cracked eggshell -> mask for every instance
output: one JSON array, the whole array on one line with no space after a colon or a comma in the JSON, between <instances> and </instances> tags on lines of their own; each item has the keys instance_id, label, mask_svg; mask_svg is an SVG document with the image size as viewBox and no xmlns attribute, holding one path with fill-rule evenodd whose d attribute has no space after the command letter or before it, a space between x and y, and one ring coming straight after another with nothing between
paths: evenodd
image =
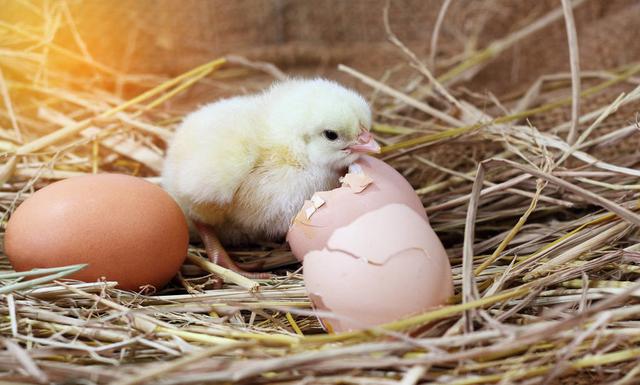
<instances>
[{"instance_id":1,"label":"cracked eggshell","mask_svg":"<svg viewBox=\"0 0 640 385\"><path fill-rule=\"evenodd\" d=\"M306 201L303 208L294 220L286 238L294 254L301 262L309 251L323 249L335 229L348 225L361 215L391 203L403 203L418 214L424 221L428 222L422 203L412 187L401 174L383 161L367 155L360 157L355 163L355 167L342 179L343 183L342 187L327 191L315 193L316 202ZM318 198L323 202L319 205L317 201ZM361 177L360 173L366 177Z\"/></svg>"},{"instance_id":2,"label":"cracked eggshell","mask_svg":"<svg viewBox=\"0 0 640 385\"><path fill-rule=\"evenodd\" d=\"M189 239L187 223L182 211L172 197L161 188L140 178L119 174L98 174L71 178L54 183L39 190L19 206L8 221L4 242L4 250L16 271L89 263L87 267L65 278L70 278L91 282L104 277L108 280L118 281L118 288L136 290L145 285L152 285L158 289L165 285L176 273L186 257Z\"/></svg>"},{"instance_id":3,"label":"cracked eggshell","mask_svg":"<svg viewBox=\"0 0 640 385\"><path fill-rule=\"evenodd\" d=\"M429 224L411 208L403 204L389 204L361 216L347 226L335 230L328 241L327 247L309 252L304 259L304 279L307 290L315 308L333 313L336 317L324 317L323 322L336 332L370 327L413 315L443 304L453 293L451 268L444 248Z\"/></svg>"}]
</instances>

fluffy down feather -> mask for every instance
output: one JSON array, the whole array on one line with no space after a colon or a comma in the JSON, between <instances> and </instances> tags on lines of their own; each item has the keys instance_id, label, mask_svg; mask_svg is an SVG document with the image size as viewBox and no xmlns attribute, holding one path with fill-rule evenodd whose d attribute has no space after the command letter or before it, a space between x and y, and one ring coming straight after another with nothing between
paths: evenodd
<instances>
[{"instance_id":1,"label":"fluffy down feather","mask_svg":"<svg viewBox=\"0 0 640 385\"><path fill-rule=\"evenodd\" d=\"M263 240L279 240L286 232L291 220L304 203L315 191L335 188L342 171L359 156L354 147L371 126L371 112L365 100L358 94L334 82L322 79L293 79L277 83L260 94L230 98L206 105L186 117L170 143L162 175L162 185L179 203L187 217L213 226L217 235L224 244L237 244Z\"/></svg>"}]
</instances>

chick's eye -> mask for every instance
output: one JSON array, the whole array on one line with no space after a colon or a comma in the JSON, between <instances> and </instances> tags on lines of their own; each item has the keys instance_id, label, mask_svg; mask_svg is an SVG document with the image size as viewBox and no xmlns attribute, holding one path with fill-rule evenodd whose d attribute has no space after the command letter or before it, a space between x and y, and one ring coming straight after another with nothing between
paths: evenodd
<instances>
[{"instance_id":1,"label":"chick's eye","mask_svg":"<svg viewBox=\"0 0 640 385\"><path fill-rule=\"evenodd\" d=\"M338 133L332 130L325 130L323 133L323 134L328 140L333 141L337 139L338 137Z\"/></svg>"}]
</instances>

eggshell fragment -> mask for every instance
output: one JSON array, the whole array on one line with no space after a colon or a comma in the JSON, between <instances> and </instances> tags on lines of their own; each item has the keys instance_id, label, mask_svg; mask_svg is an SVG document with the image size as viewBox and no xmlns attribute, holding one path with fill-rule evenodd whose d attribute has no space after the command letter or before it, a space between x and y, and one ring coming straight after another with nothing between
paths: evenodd
<instances>
[{"instance_id":1,"label":"eggshell fragment","mask_svg":"<svg viewBox=\"0 0 640 385\"><path fill-rule=\"evenodd\" d=\"M304 259L304 277L306 288L316 308L331 312L336 316L323 319L335 332L365 328L396 320L442 304L453 294L452 275L446 252L430 226L413 210L402 204L390 204L361 216L349 225L338 229L331 235L326 248L309 252Z\"/></svg>"},{"instance_id":2,"label":"eggshell fragment","mask_svg":"<svg viewBox=\"0 0 640 385\"><path fill-rule=\"evenodd\" d=\"M363 173L347 173L341 180L343 186L348 187L355 193L360 193L373 182L373 179L369 176Z\"/></svg>"},{"instance_id":3,"label":"eggshell fragment","mask_svg":"<svg viewBox=\"0 0 640 385\"><path fill-rule=\"evenodd\" d=\"M161 188L139 178L116 174L100 174L72 178L54 183L36 192L18 207L8 222L5 237L4 249L14 268L18 271L83 263L90 264L86 268L68 277L89 282L104 277L108 280L118 281L120 288L136 290L145 285L161 288L174 276L185 259L188 246L188 228L184 215L173 199Z\"/></svg>"},{"instance_id":4,"label":"eggshell fragment","mask_svg":"<svg viewBox=\"0 0 640 385\"><path fill-rule=\"evenodd\" d=\"M361 215L391 203L402 203L413 209L426 223L428 220L422 204L412 187L401 174L381 160L368 156L362 156L350 169L348 174L343 178L343 186L330 191L318 192L314 194L324 201L323 205L314 209L310 216L297 214L287 235L287 239L294 255L301 261L310 250L320 250L324 248L334 229L347 225ZM312 205L308 200L303 207L304 212Z\"/></svg>"}]
</instances>

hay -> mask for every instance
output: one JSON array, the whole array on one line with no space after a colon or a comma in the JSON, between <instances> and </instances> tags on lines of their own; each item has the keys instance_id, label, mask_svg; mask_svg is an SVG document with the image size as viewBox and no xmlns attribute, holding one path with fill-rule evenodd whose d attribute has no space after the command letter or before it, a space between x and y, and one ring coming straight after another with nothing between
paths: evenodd
<instances>
[{"instance_id":1,"label":"hay","mask_svg":"<svg viewBox=\"0 0 640 385\"><path fill-rule=\"evenodd\" d=\"M447 306L364 331L325 335L311 310L298 266L288 250L276 244L231 253L247 263L260 257L278 276L265 282L241 279L202 260L204 250L192 244L188 261L171 285L158 293L120 291L113 282L81 283L63 279L82 265L15 274L5 259L1 260L0 324L4 349L0 351L0 381L138 384L242 383L368 384L601 383L632 384L640 379L640 266L637 151L638 63L588 72L572 66L572 74L550 74L531 84L518 84L501 96L478 94L466 88L477 72L515 43L565 15L560 7L480 50L454 58L437 57L443 71L434 72L386 26L391 41L407 59L399 65L415 70L400 78L391 74L379 80L346 65L339 68L373 90L376 136L385 146L382 156L409 179L422 199L433 227L445 243L452 264L456 293ZM43 8L24 1L20 3L44 21L36 26L0 22L0 95L0 146L3 150L2 189L3 226L16 206L34 191L55 180L88 173L122 172L156 181L166 143L177 123L194 102L210 101L210 92L229 93L228 83L256 88L251 76L257 70L279 77L281 72L273 66L234 57L232 65L216 59L174 78L122 72L94 61L77 33L74 47L57 46L53 37L69 14L64 4ZM577 74L582 86L579 114L571 98ZM211 274L221 274L229 280L221 290L212 290ZM578 126L574 141L563 140Z\"/></svg>"}]
</instances>

